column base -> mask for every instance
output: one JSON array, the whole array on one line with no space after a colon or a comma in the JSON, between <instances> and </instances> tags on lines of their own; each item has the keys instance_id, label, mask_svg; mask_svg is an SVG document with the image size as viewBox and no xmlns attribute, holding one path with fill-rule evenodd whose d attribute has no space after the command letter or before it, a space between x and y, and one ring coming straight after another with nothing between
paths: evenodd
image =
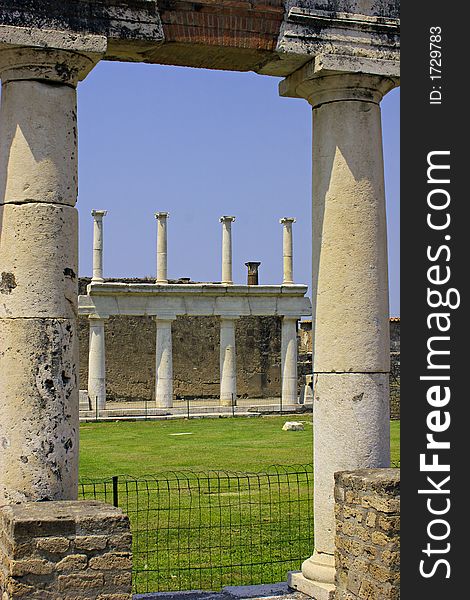
<instances>
[{"instance_id":1,"label":"column base","mask_svg":"<svg viewBox=\"0 0 470 600\"><path fill-rule=\"evenodd\" d=\"M327 584L309 580L299 571L297 572L289 572L287 581L289 587L298 591L317 600L334 600L335 586L331 584Z\"/></svg>"},{"instance_id":2,"label":"column base","mask_svg":"<svg viewBox=\"0 0 470 600\"><path fill-rule=\"evenodd\" d=\"M313 556L304 561L302 565L302 572L289 572L288 581L289 586L317 600L333 600L335 589L335 559L333 555L325 553L320 553L315 550Z\"/></svg>"}]
</instances>

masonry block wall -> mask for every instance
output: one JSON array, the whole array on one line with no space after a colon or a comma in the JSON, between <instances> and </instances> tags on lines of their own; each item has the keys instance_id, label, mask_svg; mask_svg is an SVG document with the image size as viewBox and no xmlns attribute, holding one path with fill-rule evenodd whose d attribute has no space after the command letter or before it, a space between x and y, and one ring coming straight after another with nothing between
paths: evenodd
<instances>
[{"instance_id":1,"label":"masonry block wall","mask_svg":"<svg viewBox=\"0 0 470 600\"><path fill-rule=\"evenodd\" d=\"M3 600L90 600L131 600L131 535L128 517L120 509L95 501L59 501L55 502L32 502L0 507L0 595Z\"/></svg>"},{"instance_id":2,"label":"masonry block wall","mask_svg":"<svg viewBox=\"0 0 470 600\"><path fill-rule=\"evenodd\" d=\"M356 471L335 473L336 550L335 554L336 570L336 586L335 600L398 600L400 596L400 563L399 544L400 522L400 469L365 469Z\"/></svg>"}]
</instances>

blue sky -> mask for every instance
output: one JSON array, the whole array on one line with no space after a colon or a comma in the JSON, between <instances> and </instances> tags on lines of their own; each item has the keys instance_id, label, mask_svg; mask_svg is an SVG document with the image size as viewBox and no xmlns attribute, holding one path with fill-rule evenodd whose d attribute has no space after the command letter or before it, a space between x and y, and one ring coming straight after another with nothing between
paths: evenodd
<instances>
[{"instance_id":1,"label":"blue sky","mask_svg":"<svg viewBox=\"0 0 470 600\"><path fill-rule=\"evenodd\" d=\"M221 227L218 218L226 213L237 216L233 227L233 269L235 282L246 283L246 260L261 260L260 283L279 283L282 279L282 233L279 217L294 216L294 276L296 283L311 283L311 110L306 100L281 98L277 91L279 79L248 73L235 73L153 65L101 62L79 87L79 165L80 275L90 275L92 256L92 209L106 209L104 270L107 277L155 276L156 225L153 212L170 211L168 235L169 278L188 277L196 281L220 281ZM393 90L382 103L389 245L390 313L399 316L399 90Z\"/></svg>"}]
</instances>

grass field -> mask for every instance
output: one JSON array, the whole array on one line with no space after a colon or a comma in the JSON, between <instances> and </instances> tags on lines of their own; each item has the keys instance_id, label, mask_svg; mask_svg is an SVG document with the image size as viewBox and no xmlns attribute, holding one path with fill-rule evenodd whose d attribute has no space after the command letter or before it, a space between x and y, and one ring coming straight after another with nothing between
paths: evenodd
<instances>
[{"instance_id":1,"label":"grass field","mask_svg":"<svg viewBox=\"0 0 470 600\"><path fill-rule=\"evenodd\" d=\"M123 474L139 477L164 471L185 469L204 470L259 471L271 465L285 465L304 464L312 462L312 415L304 415L291 418L305 422L305 431L289 432L282 431L282 424L290 418L284 416L243 418L199 419L164 421L130 422L126 421L82 424L80 428L80 476L97 478ZM392 463L400 459L399 442L400 422L394 420L391 424L391 441Z\"/></svg>"},{"instance_id":2,"label":"grass field","mask_svg":"<svg viewBox=\"0 0 470 600\"><path fill-rule=\"evenodd\" d=\"M314 540L312 508L313 476L311 469L291 466L312 463L312 415L293 417L305 423L305 431L284 432L281 427L288 417L204 419L165 421L89 423L81 425L80 475L82 479L80 496L112 502L112 482L95 482L119 474L117 482L119 504L129 516L133 535L133 592L173 591L194 588L216 590L225 585L243 585L283 581L288 570L298 570L303 560L312 553ZM391 422L392 461L399 461L399 422ZM205 475L188 474L185 470L218 472ZM271 465L289 465L290 468L270 468Z\"/></svg>"}]
</instances>

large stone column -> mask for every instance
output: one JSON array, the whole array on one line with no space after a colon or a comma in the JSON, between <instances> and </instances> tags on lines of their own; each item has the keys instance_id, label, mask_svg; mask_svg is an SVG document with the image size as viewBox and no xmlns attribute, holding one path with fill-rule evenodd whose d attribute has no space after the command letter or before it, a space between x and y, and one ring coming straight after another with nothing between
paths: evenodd
<instances>
[{"instance_id":1,"label":"large stone column","mask_svg":"<svg viewBox=\"0 0 470 600\"><path fill-rule=\"evenodd\" d=\"M389 349L387 252L380 100L396 83L387 77L361 74L325 74L321 77L312 69L304 69L281 83L281 94L307 98L313 108L313 285L312 289L314 394L314 489L315 553L302 566L303 577L293 581L295 586L316 598L330 598L334 580L334 473L338 471L389 466Z\"/></svg>"},{"instance_id":2,"label":"large stone column","mask_svg":"<svg viewBox=\"0 0 470 600\"><path fill-rule=\"evenodd\" d=\"M94 315L89 315L89 346L88 369L88 395L90 399L93 410L99 411L106 408L106 373L105 350L105 319Z\"/></svg>"},{"instance_id":3,"label":"large stone column","mask_svg":"<svg viewBox=\"0 0 470 600\"><path fill-rule=\"evenodd\" d=\"M291 285L294 283L293 278L293 245L292 226L296 221L296 219L291 217L285 217L279 220L283 227L283 285Z\"/></svg>"},{"instance_id":4,"label":"large stone column","mask_svg":"<svg viewBox=\"0 0 470 600\"><path fill-rule=\"evenodd\" d=\"M19 502L76 498L78 481L78 350L76 328L78 285L78 233L77 212L74 206L77 196L77 152L76 85L91 69L105 48L106 38L75 35L64 44L74 51L23 47L43 33L29 31L23 40L21 28L0 27L0 73L2 80L2 92L0 118L0 426L0 505ZM48 33L49 46L69 35ZM14 44L18 33L22 47L6 49L5 44Z\"/></svg>"},{"instance_id":5,"label":"large stone column","mask_svg":"<svg viewBox=\"0 0 470 600\"><path fill-rule=\"evenodd\" d=\"M173 373L172 350L172 333L171 328L174 317L170 318L156 317L156 385L155 390L156 406L160 408L169 408L173 406Z\"/></svg>"},{"instance_id":6,"label":"large stone column","mask_svg":"<svg viewBox=\"0 0 470 600\"><path fill-rule=\"evenodd\" d=\"M230 406L236 403L237 393L236 356L235 331L235 322L238 317L228 317L222 316L220 320L220 401L222 406Z\"/></svg>"},{"instance_id":7,"label":"large stone column","mask_svg":"<svg viewBox=\"0 0 470 600\"><path fill-rule=\"evenodd\" d=\"M154 214L157 221L157 273L156 284L168 284L167 267L167 220L169 216L169 212L158 212Z\"/></svg>"},{"instance_id":8,"label":"large stone column","mask_svg":"<svg viewBox=\"0 0 470 600\"><path fill-rule=\"evenodd\" d=\"M223 216L219 219L222 224L222 284L233 284L232 271L232 240L231 225L235 220L235 216Z\"/></svg>"},{"instance_id":9,"label":"large stone column","mask_svg":"<svg viewBox=\"0 0 470 600\"><path fill-rule=\"evenodd\" d=\"M107 210L92 210L91 214L92 214L94 220L93 231L93 269L92 282L104 282L103 273L103 217L107 215Z\"/></svg>"},{"instance_id":10,"label":"large stone column","mask_svg":"<svg viewBox=\"0 0 470 600\"><path fill-rule=\"evenodd\" d=\"M284 405L289 404L296 404L298 401L297 387L298 389L297 364L297 317L284 316L282 319L281 338L281 370L282 392L282 402Z\"/></svg>"}]
</instances>

